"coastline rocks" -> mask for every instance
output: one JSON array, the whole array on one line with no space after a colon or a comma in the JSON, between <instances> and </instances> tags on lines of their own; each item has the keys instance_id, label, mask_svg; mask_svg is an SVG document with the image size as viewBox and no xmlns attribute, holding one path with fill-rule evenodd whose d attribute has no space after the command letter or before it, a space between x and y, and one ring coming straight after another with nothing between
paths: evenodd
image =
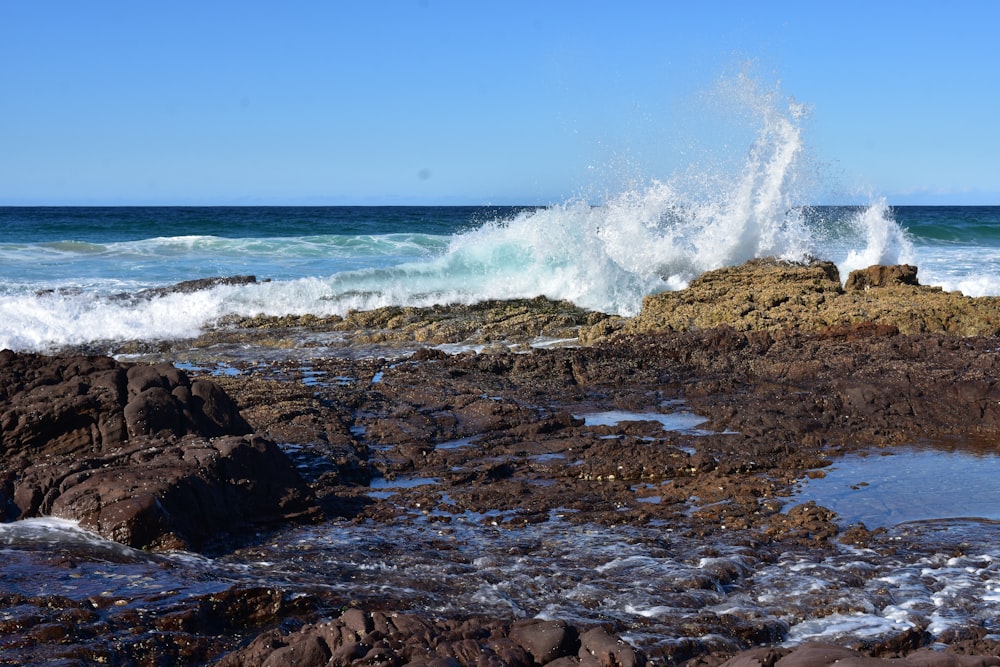
<instances>
[{"instance_id":1,"label":"coastline rocks","mask_svg":"<svg viewBox=\"0 0 1000 667\"><path fill-rule=\"evenodd\" d=\"M563 622L388 612L423 608L398 589L365 590L350 580L328 591L316 586L314 604L293 587L184 600L155 621L160 641L201 648L198 661L221 660L221 665L603 665L617 667L651 662L715 667L743 648L785 640L789 627L774 615L746 617L707 605L699 592L753 586L754 567L805 548L819 559L842 548L838 541L892 553L899 548L874 527L843 527L828 508L808 502L787 508L790 487L841 454L940 436L993 452L1000 429L1000 358L995 339L900 333L915 325L953 334L990 324L991 301L961 297L914 284L916 274L905 267L874 267L841 284L833 264L752 263L703 276L684 292L648 298L648 308L616 338L588 347L513 353L497 344L486 355L425 349L409 357L345 359L297 353L285 363L246 361L246 372L207 383L167 366L124 365L105 358L46 358L0 352L0 508L10 519L47 514L72 517L114 539L151 549L200 548L221 532L316 516L314 498L356 501L345 528L381 532L378 558L388 563L405 549L432 549L434 559L473 559L453 546L477 516L496 533L546 522L592 526L668 527L651 545L704 564L665 593L674 607L639 625L589 628ZM483 318L452 327L446 309L386 310L352 316L359 342L389 338L461 341L485 321L493 339L555 331L515 313L527 303L507 308L485 306ZM145 664L140 653L152 642L149 619L131 609L156 609L157 599L138 597L102 636L116 636L107 664ZM735 656L732 665L829 664L826 654L777 647ZM839 578L833 596L809 603L815 617L843 612L840 593L870 581L863 571ZM330 324L304 317L278 319L268 337L296 345L295 326L329 334ZM897 655L926 645L924 637L889 651L836 649L842 664L884 665L867 655ZM705 416L698 434L666 429L660 419L676 411ZM903 665L989 665L956 656L918 653ZM619 319L584 316L568 323L604 335L618 331ZM526 539L508 553L528 564L550 547ZM44 640L65 653L72 629L49 628ZM388 500L369 485L373 476L401 483ZM302 472L296 472L273 443L251 431L290 445ZM671 643L629 645L614 633L627 631L639 643L656 634ZM411 542L398 539L404 525L428 537ZM625 420L587 420L614 411L628 413ZM733 556L716 549L718 544L740 545ZM87 602L65 608L95 615ZM245 563L266 560L248 547ZM339 619L319 620L346 607ZM217 617L233 609L233 622Z\"/></svg>"},{"instance_id":2,"label":"coastline rocks","mask_svg":"<svg viewBox=\"0 0 1000 667\"><path fill-rule=\"evenodd\" d=\"M867 290L873 288L889 287L895 285L905 285L918 286L917 273L917 267L910 265L894 265L890 266L874 265L866 269L853 271L849 275L844 287L846 291Z\"/></svg>"},{"instance_id":3,"label":"coastline rocks","mask_svg":"<svg viewBox=\"0 0 1000 667\"><path fill-rule=\"evenodd\" d=\"M292 465L273 442L249 435L250 429L233 402L218 385L205 379L192 380L169 364L127 366L105 357L51 357L2 351L0 361L0 518L7 520L49 515L72 519L110 539L141 549L199 549L219 534L270 522L309 518L318 513L310 493Z\"/></svg>"},{"instance_id":4,"label":"coastline rocks","mask_svg":"<svg viewBox=\"0 0 1000 667\"><path fill-rule=\"evenodd\" d=\"M43 449L45 454L80 454L107 451L137 436L178 437L189 434L207 437L248 434L250 428L233 403L215 383L204 379L189 380L186 374L169 364L126 366L106 357L51 357L2 351L0 355L0 426L6 464L12 459L37 456Z\"/></svg>"},{"instance_id":5,"label":"coastline rocks","mask_svg":"<svg viewBox=\"0 0 1000 667\"><path fill-rule=\"evenodd\" d=\"M723 663L721 667L824 667L835 664L839 667L988 667L1000 665L1000 658L990 655L968 655L924 649L912 652L905 656L888 658L872 657L848 648L822 643L807 643L794 648L763 647L741 653Z\"/></svg>"},{"instance_id":6,"label":"coastline rocks","mask_svg":"<svg viewBox=\"0 0 1000 667\"><path fill-rule=\"evenodd\" d=\"M583 632L563 622L527 619L511 623L489 619L433 620L422 616L380 612L368 613L352 607L336 619L305 626L289 635L274 631L260 635L247 646L226 656L218 663L219 667L309 667L367 665L377 664L446 667L475 664L520 667L585 665L595 667L641 667L647 663L644 655L603 627L596 627Z\"/></svg>"},{"instance_id":7,"label":"coastline rocks","mask_svg":"<svg viewBox=\"0 0 1000 667\"><path fill-rule=\"evenodd\" d=\"M210 544L221 532L234 533L262 526L311 517L316 514L308 490L277 446L262 438L250 436L230 436L213 439L189 437L176 442L143 438L138 444L103 455L84 457L48 457L20 471L12 485L12 500L22 517L50 515L74 520L109 539L136 548L159 550L179 549L198 550Z\"/></svg>"},{"instance_id":8,"label":"coastline rocks","mask_svg":"<svg viewBox=\"0 0 1000 667\"><path fill-rule=\"evenodd\" d=\"M738 331L784 330L819 331L832 327L854 326L863 323L894 326L902 333L944 333L963 336L981 335L992 336L1000 332L1000 297L973 298L918 284L916 266L875 266L851 273L843 287L836 267L831 262L815 261L808 265L759 258L741 265L707 272L696 279L686 289L646 296L640 315L622 324L621 333L649 333L729 326ZM580 338L590 340L607 335L607 331L585 329Z\"/></svg>"},{"instance_id":9,"label":"coastline rocks","mask_svg":"<svg viewBox=\"0 0 1000 667\"><path fill-rule=\"evenodd\" d=\"M566 301L554 301L541 296L530 299L490 300L469 305L457 304L416 307L390 306L367 311L351 311L345 316L316 317L312 315L275 317L261 316L223 320L222 327L199 336L197 344L202 347L217 343L249 342L282 348L295 346L311 332L335 332L342 337L340 345L356 348L441 345L450 344L482 345L496 343L505 349L510 345L527 345L539 338L554 340L576 339L580 328L601 327L601 322L617 322L620 318L581 308Z\"/></svg>"}]
</instances>

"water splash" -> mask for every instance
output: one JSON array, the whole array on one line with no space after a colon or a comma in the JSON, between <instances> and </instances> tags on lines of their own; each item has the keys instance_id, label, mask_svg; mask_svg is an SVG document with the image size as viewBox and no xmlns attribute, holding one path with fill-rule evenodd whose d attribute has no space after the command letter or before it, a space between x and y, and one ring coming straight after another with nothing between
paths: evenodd
<instances>
[{"instance_id":1,"label":"water splash","mask_svg":"<svg viewBox=\"0 0 1000 667\"><path fill-rule=\"evenodd\" d=\"M725 100L732 114L751 121L754 129L745 157L730 171L727 161L694 164L671 178L623 189L594 206L581 199L521 214L510 220L497 220L454 238L444 256L429 264L402 267L420 284L424 294L448 292L455 301L542 296L572 301L580 306L627 316L636 315L646 294L678 289L703 272L761 257L801 261L815 255L852 269L876 263L896 263L909 254L910 244L883 201L874 203L829 236L808 214L808 182L802 165L804 105L782 98L777 90L764 90L752 79L742 76L720 85L714 100Z\"/></svg>"},{"instance_id":2,"label":"water splash","mask_svg":"<svg viewBox=\"0 0 1000 667\"><path fill-rule=\"evenodd\" d=\"M848 250L846 258L837 265L842 276L846 277L850 271L878 264L913 263L913 245L911 239L895 220L886 201L881 199L861 211L850 220L850 226L856 234L863 237L865 244L862 248Z\"/></svg>"}]
</instances>

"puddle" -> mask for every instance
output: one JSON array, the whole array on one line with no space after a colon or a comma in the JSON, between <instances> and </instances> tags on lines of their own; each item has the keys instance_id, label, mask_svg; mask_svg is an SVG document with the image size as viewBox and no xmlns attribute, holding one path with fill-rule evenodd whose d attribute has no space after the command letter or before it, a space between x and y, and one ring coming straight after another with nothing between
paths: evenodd
<instances>
[{"instance_id":1,"label":"puddle","mask_svg":"<svg viewBox=\"0 0 1000 667\"><path fill-rule=\"evenodd\" d=\"M176 361L172 364L178 369L190 374L202 374L206 373L213 377L238 377L244 372L229 364L222 362L215 364L207 365L200 365L193 362L180 362Z\"/></svg>"},{"instance_id":2,"label":"puddle","mask_svg":"<svg viewBox=\"0 0 1000 667\"><path fill-rule=\"evenodd\" d=\"M788 506L811 500L836 512L841 523L847 525L862 521L868 528L889 527L906 522L961 518L1000 520L1000 495L997 491L997 480L1000 476L1000 455L913 448L888 450L863 456L846 456L825 469L825 477L805 480Z\"/></svg>"},{"instance_id":3,"label":"puddle","mask_svg":"<svg viewBox=\"0 0 1000 667\"><path fill-rule=\"evenodd\" d=\"M415 477L402 477L391 480L381 477L372 478L369 484L370 491L366 494L371 498L384 500L394 496L406 489L411 489L421 486L439 484L439 480L435 478Z\"/></svg>"},{"instance_id":4,"label":"puddle","mask_svg":"<svg viewBox=\"0 0 1000 667\"><path fill-rule=\"evenodd\" d=\"M435 449L448 451L451 450L457 450L472 446L472 440L478 436L474 436L445 442L435 445Z\"/></svg>"},{"instance_id":5,"label":"puddle","mask_svg":"<svg viewBox=\"0 0 1000 667\"><path fill-rule=\"evenodd\" d=\"M666 414L654 412L605 411L596 413L585 414L578 416L584 420L586 426L614 426L622 422L635 421L655 421L661 423L665 431L691 431L708 420L703 417L687 412L677 412Z\"/></svg>"}]
</instances>

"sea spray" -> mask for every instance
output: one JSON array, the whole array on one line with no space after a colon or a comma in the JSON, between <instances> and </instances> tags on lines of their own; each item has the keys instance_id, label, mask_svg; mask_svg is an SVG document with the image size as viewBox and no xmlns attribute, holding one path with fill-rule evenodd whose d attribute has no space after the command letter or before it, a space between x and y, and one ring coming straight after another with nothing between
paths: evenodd
<instances>
[{"instance_id":1,"label":"sea spray","mask_svg":"<svg viewBox=\"0 0 1000 667\"><path fill-rule=\"evenodd\" d=\"M772 91L761 92L752 81L741 79L729 87L735 114L752 117L757 130L745 157L733 174L713 171L714 164L690 165L681 175L625 189L594 205L578 200L523 213L511 219L494 221L455 237L444 256L427 265L399 267L412 272L427 293L432 273L442 289L450 285L451 297L464 302L485 298L545 297L570 300L580 306L627 316L637 314L645 294L681 288L702 272L766 256L798 261L823 253L822 242L802 212L807 194L802 191L799 165L803 147L802 124L806 109L794 101L783 101ZM888 244L871 233L852 229L850 236L865 243L864 256L891 253ZM884 228L896 224L881 215ZM454 291L456 285L465 285L465 291Z\"/></svg>"},{"instance_id":2,"label":"sea spray","mask_svg":"<svg viewBox=\"0 0 1000 667\"><path fill-rule=\"evenodd\" d=\"M886 201L882 199L861 210L849 220L849 225L858 236L863 235L865 246L860 249L848 249L846 258L838 264L842 277L846 277L850 271L878 264L889 264L908 263L913 261L913 252L912 241L894 219Z\"/></svg>"}]
</instances>

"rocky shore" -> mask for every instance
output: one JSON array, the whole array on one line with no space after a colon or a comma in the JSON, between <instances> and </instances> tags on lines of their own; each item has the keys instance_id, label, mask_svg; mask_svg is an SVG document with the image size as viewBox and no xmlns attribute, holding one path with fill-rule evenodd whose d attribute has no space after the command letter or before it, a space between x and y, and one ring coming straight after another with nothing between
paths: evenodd
<instances>
[{"instance_id":1,"label":"rocky shore","mask_svg":"<svg viewBox=\"0 0 1000 667\"><path fill-rule=\"evenodd\" d=\"M794 549L822 558L847 546L888 553L902 548L877 527L843 524L827 507L790 501L797 481L821 474L838 457L913 442L994 452L1000 431L1000 299L972 299L919 285L915 267L873 267L841 281L834 265L758 261L704 275L681 292L649 296L635 319L610 317L543 300L433 309L388 309L341 318L263 318L229 323L186 345L200 361L185 371L167 362L181 346L161 346L159 363L124 362L101 356L0 354L0 510L7 522L45 515L70 519L116 542L157 555L179 549L216 556L261 550L276 529L337 519L356 530L434 524L436 548L447 549L464 515L483 517L500 532L535 525L642 527L699 543L733 545L745 563L767 563ZM678 617L633 628L610 616L604 622L434 613L412 609L391 591L302 592L241 584L186 599L154 619L111 601L0 592L0 664L441 665L762 665L1000 665L1000 643L976 623L934 637L918 612L908 631L853 645L780 647L789 628L773 616L702 611L694 601ZM720 558L695 579L676 584L678 597L700 589L738 585L748 575ZM399 486L389 495L372 493L374 481L433 479L433 484ZM702 416L696 431L663 427L669 417ZM818 616L844 612L842 599L830 598L811 610ZM257 356L211 360L236 345L251 345ZM627 414L622 420L586 419L611 412ZM539 545L525 544L517 556L530 558ZM636 633L665 641L630 642ZM340 354L305 354L319 346ZM559 345L527 347L544 339Z\"/></svg>"}]
</instances>

